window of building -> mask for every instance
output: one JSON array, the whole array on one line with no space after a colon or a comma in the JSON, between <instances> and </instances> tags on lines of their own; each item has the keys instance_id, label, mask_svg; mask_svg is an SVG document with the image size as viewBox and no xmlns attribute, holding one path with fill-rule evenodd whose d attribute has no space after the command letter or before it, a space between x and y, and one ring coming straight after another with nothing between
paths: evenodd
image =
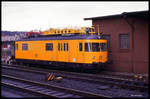
<instances>
[{"instance_id":1,"label":"window of building","mask_svg":"<svg viewBox=\"0 0 150 99\"><path fill-rule=\"evenodd\" d=\"M82 51L82 43L79 43L79 51Z\"/></svg>"},{"instance_id":2,"label":"window of building","mask_svg":"<svg viewBox=\"0 0 150 99\"><path fill-rule=\"evenodd\" d=\"M18 50L18 44L15 44L15 49Z\"/></svg>"},{"instance_id":3,"label":"window of building","mask_svg":"<svg viewBox=\"0 0 150 99\"><path fill-rule=\"evenodd\" d=\"M53 49L53 43L46 43L46 50L48 51L52 51Z\"/></svg>"},{"instance_id":4,"label":"window of building","mask_svg":"<svg viewBox=\"0 0 150 99\"><path fill-rule=\"evenodd\" d=\"M128 49L129 47L129 35L127 34L120 34L120 48L123 49Z\"/></svg>"},{"instance_id":5,"label":"window of building","mask_svg":"<svg viewBox=\"0 0 150 99\"><path fill-rule=\"evenodd\" d=\"M22 46L22 50L28 50L28 44L23 43Z\"/></svg>"}]
</instances>

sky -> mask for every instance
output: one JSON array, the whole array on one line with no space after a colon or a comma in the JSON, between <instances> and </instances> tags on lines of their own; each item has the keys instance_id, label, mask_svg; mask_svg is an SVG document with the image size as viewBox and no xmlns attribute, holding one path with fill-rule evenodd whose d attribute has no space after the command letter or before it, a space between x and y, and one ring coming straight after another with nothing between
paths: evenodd
<instances>
[{"instance_id":1,"label":"sky","mask_svg":"<svg viewBox=\"0 0 150 99\"><path fill-rule=\"evenodd\" d=\"M139 2L141 1L131 2L121 2L115 1L117 2L111 1L104 2L94 1L95 2L87 1L77 2L69 1L71 2L66 1L52 2L53 1L47 2L49 1L41 2L43 1L37 2L28 2L23 1L25 2L12 1L14 2L6 1L2 1L1 4L2 4L1 8L1 24L2 30L13 31L24 31L39 30L43 31L48 29L51 28L80 27L85 26L92 26L92 21L90 20L86 20L85 22L84 18L94 17L112 15L116 14L120 14L124 12L129 12L140 11L149 10L149 2L147 1Z\"/></svg>"}]
</instances>

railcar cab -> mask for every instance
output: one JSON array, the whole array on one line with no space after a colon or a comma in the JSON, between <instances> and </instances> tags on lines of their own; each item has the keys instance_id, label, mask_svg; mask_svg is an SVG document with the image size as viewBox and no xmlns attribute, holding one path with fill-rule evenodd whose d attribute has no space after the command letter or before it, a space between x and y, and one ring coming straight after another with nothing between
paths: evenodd
<instances>
[{"instance_id":1,"label":"railcar cab","mask_svg":"<svg viewBox=\"0 0 150 99\"><path fill-rule=\"evenodd\" d=\"M83 50L82 51L80 50L79 54L80 53L84 53L83 54L80 59L82 60L82 58L84 59L84 63L97 64L97 65L101 64L106 63L108 59L107 54L108 54L107 51L107 40L101 39L97 40L87 40L84 42L82 42L82 45L84 46L81 46L80 42L79 45L79 49L82 49L81 47L83 47Z\"/></svg>"}]
</instances>

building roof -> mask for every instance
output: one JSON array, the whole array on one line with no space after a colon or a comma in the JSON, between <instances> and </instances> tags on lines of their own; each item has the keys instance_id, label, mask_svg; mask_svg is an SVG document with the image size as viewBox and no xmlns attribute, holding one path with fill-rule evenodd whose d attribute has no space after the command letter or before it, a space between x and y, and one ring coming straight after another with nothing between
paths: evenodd
<instances>
[{"instance_id":1,"label":"building roof","mask_svg":"<svg viewBox=\"0 0 150 99\"><path fill-rule=\"evenodd\" d=\"M104 19L117 18L125 16L125 17L129 16L132 17L136 17L134 16L148 19L148 11L137 11L135 12L124 12L120 14L112 15L104 16L94 17L88 18L84 18L84 20L88 20L99 19Z\"/></svg>"}]
</instances>

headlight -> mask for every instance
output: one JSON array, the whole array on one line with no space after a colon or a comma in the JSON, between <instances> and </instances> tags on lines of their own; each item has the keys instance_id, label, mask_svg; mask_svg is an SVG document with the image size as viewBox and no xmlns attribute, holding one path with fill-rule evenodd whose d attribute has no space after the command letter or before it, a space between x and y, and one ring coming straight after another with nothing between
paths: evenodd
<instances>
[{"instance_id":1,"label":"headlight","mask_svg":"<svg viewBox=\"0 0 150 99\"><path fill-rule=\"evenodd\" d=\"M95 59L95 56L93 56L93 59Z\"/></svg>"}]
</instances>

